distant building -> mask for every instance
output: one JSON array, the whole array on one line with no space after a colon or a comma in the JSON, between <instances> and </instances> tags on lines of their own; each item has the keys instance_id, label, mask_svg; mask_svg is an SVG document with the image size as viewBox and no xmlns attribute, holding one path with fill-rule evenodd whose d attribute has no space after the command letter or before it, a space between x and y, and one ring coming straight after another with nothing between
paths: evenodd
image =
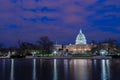
<instances>
[{"instance_id":1,"label":"distant building","mask_svg":"<svg viewBox=\"0 0 120 80\"><path fill-rule=\"evenodd\" d=\"M59 50L63 49L62 45L60 45L56 44L55 46L54 44L54 48L55 50Z\"/></svg>"},{"instance_id":2,"label":"distant building","mask_svg":"<svg viewBox=\"0 0 120 80\"><path fill-rule=\"evenodd\" d=\"M66 46L58 45L53 46L55 47L55 51L56 49L57 51L62 49L63 51L67 51L73 54L78 54L83 53L83 54L89 51L91 51L91 45L88 45L87 42L85 35L81 32L83 31L81 29L80 31L76 38L75 43L76 44L64 45Z\"/></svg>"},{"instance_id":3,"label":"distant building","mask_svg":"<svg viewBox=\"0 0 120 80\"><path fill-rule=\"evenodd\" d=\"M69 51L70 52L74 54L83 53L87 53L85 52L91 51L91 46L86 44L87 45L75 44L73 45L66 45L64 49Z\"/></svg>"},{"instance_id":4,"label":"distant building","mask_svg":"<svg viewBox=\"0 0 120 80\"><path fill-rule=\"evenodd\" d=\"M88 45L87 42L85 35L83 34L81 28L80 31L78 35L77 36L75 42L76 40L75 44L71 45L66 45L64 49L66 49L70 52L74 54L81 53L85 53L89 51L91 51L91 45Z\"/></svg>"}]
</instances>

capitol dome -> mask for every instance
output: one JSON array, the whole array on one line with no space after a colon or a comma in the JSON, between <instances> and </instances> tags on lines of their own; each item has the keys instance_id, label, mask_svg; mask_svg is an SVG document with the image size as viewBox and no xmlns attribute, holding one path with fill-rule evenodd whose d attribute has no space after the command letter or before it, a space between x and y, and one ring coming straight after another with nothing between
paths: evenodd
<instances>
[{"instance_id":1,"label":"capitol dome","mask_svg":"<svg viewBox=\"0 0 120 80\"><path fill-rule=\"evenodd\" d=\"M85 35L83 34L81 28L80 31L76 38L76 43L74 44L80 44L84 45L88 43L87 42Z\"/></svg>"}]
</instances>

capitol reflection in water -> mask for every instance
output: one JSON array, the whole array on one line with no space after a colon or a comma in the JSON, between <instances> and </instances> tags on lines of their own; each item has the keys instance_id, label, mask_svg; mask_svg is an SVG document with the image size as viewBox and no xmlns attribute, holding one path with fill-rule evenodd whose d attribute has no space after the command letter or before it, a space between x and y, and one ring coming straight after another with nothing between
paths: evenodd
<instances>
[{"instance_id":1,"label":"capitol reflection in water","mask_svg":"<svg viewBox=\"0 0 120 80\"><path fill-rule=\"evenodd\" d=\"M0 80L119 80L119 76L120 72L119 73L120 68L120 64L119 60L100 60L82 59L63 59L65 60L57 59L1 59L0 62Z\"/></svg>"}]
</instances>

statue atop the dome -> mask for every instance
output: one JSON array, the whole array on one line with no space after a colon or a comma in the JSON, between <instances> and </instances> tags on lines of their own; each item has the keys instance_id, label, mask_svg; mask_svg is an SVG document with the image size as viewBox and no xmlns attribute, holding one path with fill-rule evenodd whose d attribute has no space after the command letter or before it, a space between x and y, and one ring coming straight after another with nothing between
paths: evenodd
<instances>
[{"instance_id":1,"label":"statue atop the dome","mask_svg":"<svg viewBox=\"0 0 120 80\"><path fill-rule=\"evenodd\" d=\"M88 43L87 42L84 34L83 35L81 28L80 31L76 38L76 43L74 44L80 44L84 45Z\"/></svg>"},{"instance_id":2,"label":"statue atop the dome","mask_svg":"<svg viewBox=\"0 0 120 80\"><path fill-rule=\"evenodd\" d=\"M82 32L81 28L79 33L83 33Z\"/></svg>"}]
</instances>

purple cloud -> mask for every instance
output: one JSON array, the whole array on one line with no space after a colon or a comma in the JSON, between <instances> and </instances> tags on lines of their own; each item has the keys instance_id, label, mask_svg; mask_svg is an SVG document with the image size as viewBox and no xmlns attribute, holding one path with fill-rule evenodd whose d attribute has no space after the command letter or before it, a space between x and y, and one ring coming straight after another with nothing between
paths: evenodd
<instances>
[{"instance_id":1,"label":"purple cloud","mask_svg":"<svg viewBox=\"0 0 120 80\"><path fill-rule=\"evenodd\" d=\"M80 28L83 29L83 30L87 37L88 41L95 39L99 40L102 36L102 39L109 37L113 37L117 39L118 39L119 35L120 28L119 30L120 22L119 24L120 18L120 7L118 2L120 1L116 0L73 0L47 0L0 0L0 32L1 42L5 42L14 43L18 41L16 40L35 41L41 36L47 35L48 36L54 41L63 42L69 42L74 43L75 38L78 33ZM112 36L105 36L105 34L109 35L110 34Z\"/></svg>"}]
</instances>

